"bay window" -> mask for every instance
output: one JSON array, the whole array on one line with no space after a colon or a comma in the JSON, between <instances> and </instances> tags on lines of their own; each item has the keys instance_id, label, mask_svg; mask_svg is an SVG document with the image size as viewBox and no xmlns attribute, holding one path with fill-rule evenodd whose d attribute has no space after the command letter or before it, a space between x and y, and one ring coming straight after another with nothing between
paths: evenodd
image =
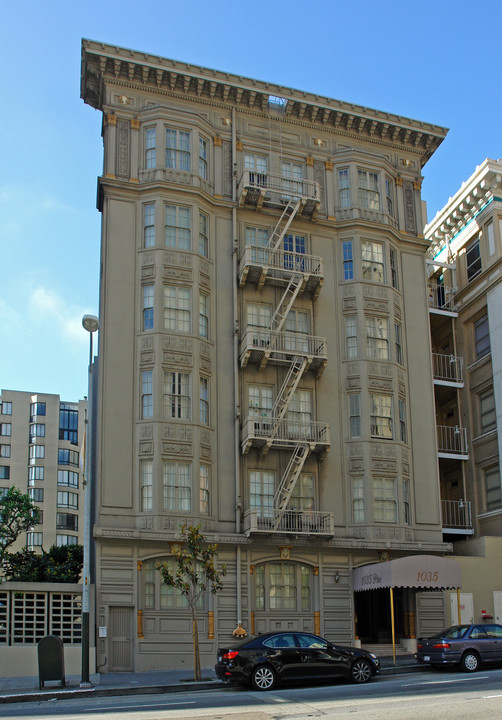
<instances>
[{"instance_id":1,"label":"bay window","mask_svg":"<svg viewBox=\"0 0 502 720\"><path fill-rule=\"evenodd\" d=\"M190 133L182 130L166 128L166 167L173 169L190 172L191 168L190 149Z\"/></svg>"}]
</instances>

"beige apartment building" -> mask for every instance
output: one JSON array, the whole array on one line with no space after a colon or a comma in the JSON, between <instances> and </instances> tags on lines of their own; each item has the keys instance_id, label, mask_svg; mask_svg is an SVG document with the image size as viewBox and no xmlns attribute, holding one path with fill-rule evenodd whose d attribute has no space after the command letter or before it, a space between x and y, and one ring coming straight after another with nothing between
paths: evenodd
<instances>
[{"instance_id":1,"label":"beige apartment building","mask_svg":"<svg viewBox=\"0 0 502 720\"><path fill-rule=\"evenodd\" d=\"M202 664L213 665L217 646L237 633L302 628L341 642L390 642L389 588L372 566L412 569L415 578L395 582L394 597L397 639L412 648L415 637L445 623L448 584L429 565L453 550L442 517L425 256L430 244L423 235L422 168L446 135L446 128L304 92L93 41L83 40L81 97L103 113L104 166L98 181L98 207L102 215L100 315L100 371L95 529L98 643L97 665L103 672L192 666L191 622L180 597L163 587L156 564L170 558L183 523L200 524L208 540L218 543L218 562L228 565L223 593L206 598L200 612Z\"/></svg>"},{"instance_id":2,"label":"beige apartment building","mask_svg":"<svg viewBox=\"0 0 502 720\"><path fill-rule=\"evenodd\" d=\"M80 514L83 509L80 457L80 452L83 436L87 401L62 402L59 395L4 390L0 393L0 493L5 491L13 485L28 495L41 509L41 523L19 538L11 552L26 548L37 551L47 550L53 545L82 544L83 530Z\"/></svg>"},{"instance_id":3,"label":"beige apartment building","mask_svg":"<svg viewBox=\"0 0 502 720\"><path fill-rule=\"evenodd\" d=\"M15 552L26 548L39 554L52 546L84 544L84 494L81 449L84 435L87 401L63 402L59 395L1 389L0 395L0 495L13 486L28 494L41 511L40 522L21 535L8 552ZM70 583L12 582L4 580L0 586L0 676L38 675L37 644L47 635L57 635L63 640L66 672L70 674L79 673L81 668L82 585ZM90 640L93 653L95 647L94 632L91 630ZM91 671L95 672L94 653L91 658ZM95 605L91 602L92 613Z\"/></svg>"},{"instance_id":4,"label":"beige apartment building","mask_svg":"<svg viewBox=\"0 0 502 720\"><path fill-rule=\"evenodd\" d=\"M487 617L502 623L502 495L500 474L502 401L502 161L486 159L425 228L425 236L431 243L427 256L429 298L438 438L440 483L444 522L463 572L461 622L478 622ZM452 623L458 619L457 603L454 597L450 602Z\"/></svg>"}]
</instances>

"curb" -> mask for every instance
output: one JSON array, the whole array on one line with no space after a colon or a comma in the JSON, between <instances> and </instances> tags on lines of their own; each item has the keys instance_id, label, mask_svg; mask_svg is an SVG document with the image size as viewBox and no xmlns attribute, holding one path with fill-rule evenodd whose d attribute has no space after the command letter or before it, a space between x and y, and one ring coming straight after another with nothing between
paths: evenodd
<instances>
[{"instance_id":1,"label":"curb","mask_svg":"<svg viewBox=\"0 0 502 720\"><path fill-rule=\"evenodd\" d=\"M116 696L180 693L189 691L202 691L206 690L227 691L235 689L231 685L227 685L215 679L215 681L191 683L179 682L175 684L163 685L124 687L114 687L106 688L98 686L91 688L73 688L42 691L23 692L0 695L0 704L57 700L79 697L78 698ZM415 665L391 666L381 667L379 675L393 675L427 671L432 669L428 666L417 664Z\"/></svg>"}]
</instances>

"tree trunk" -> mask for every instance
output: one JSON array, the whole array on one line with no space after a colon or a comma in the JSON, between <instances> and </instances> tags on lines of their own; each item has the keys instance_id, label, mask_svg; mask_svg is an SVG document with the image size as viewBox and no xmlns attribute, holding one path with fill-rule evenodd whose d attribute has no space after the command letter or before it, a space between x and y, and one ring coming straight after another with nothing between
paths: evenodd
<instances>
[{"instance_id":1,"label":"tree trunk","mask_svg":"<svg viewBox=\"0 0 502 720\"><path fill-rule=\"evenodd\" d=\"M193 618L193 639L194 661L194 681L201 681L200 654L199 648L197 619L194 613Z\"/></svg>"}]
</instances>

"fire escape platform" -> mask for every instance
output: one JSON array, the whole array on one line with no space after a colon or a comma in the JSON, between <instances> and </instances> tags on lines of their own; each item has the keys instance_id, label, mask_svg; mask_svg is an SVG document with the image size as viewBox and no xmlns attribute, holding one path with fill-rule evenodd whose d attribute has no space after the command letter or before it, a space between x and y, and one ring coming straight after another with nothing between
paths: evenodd
<instances>
[{"instance_id":1,"label":"fire escape platform","mask_svg":"<svg viewBox=\"0 0 502 720\"><path fill-rule=\"evenodd\" d=\"M315 299L319 293L324 281L324 271L323 258L300 253L290 252L280 249L274 250L269 248L257 246L247 246L242 254L239 265L239 283L242 288L248 283L255 284L259 290L265 283L283 287L287 285L295 275L302 275L302 284L301 293L308 292Z\"/></svg>"},{"instance_id":2,"label":"fire escape platform","mask_svg":"<svg viewBox=\"0 0 502 720\"><path fill-rule=\"evenodd\" d=\"M330 426L326 423L314 421L303 423L286 419L279 420L271 417L247 417L244 422L241 433L241 448L242 454L247 454L252 447L260 450L262 455L266 454L269 449L276 449L293 450L300 444L305 444L309 446L311 452L322 454L328 452L331 446L330 435Z\"/></svg>"},{"instance_id":3,"label":"fire escape platform","mask_svg":"<svg viewBox=\"0 0 502 720\"><path fill-rule=\"evenodd\" d=\"M320 511L293 509L282 510L271 508L253 508L243 513L243 526L246 536L257 535L288 535L312 537L324 537L328 538L334 536L334 517L332 513Z\"/></svg>"},{"instance_id":4,"label":"fire escape platform","mask_svg":"<svg viewBox=\"0 0 502 720\"><path fill-rule=\"evenodd\" d=\"M290 365L294 358L300 356L307 358L307 370L314 372L319 377L325 369L327 362L327 346L325 338L298 333L278 332L268 329L260 329L248 327L245 332L240 344L240 361L242 369L250 363L258 365L259 370L264 369L268 363L285 366Z\"/></svg>"},{"instance_id":5,"label":"fire escape platform","mask_svg":"<svg viewBox=\"0 0 502 720\"><path fill-rule=\"evenodd\" d=\"M267 209L282 211L292 197L300 199L300 205L298 216L314 220L320 206L320 187L317 182L305 179L291 179L274 173L261 173L245 169L238 185L238 198L240 207L249 207L258 210Z\"/></svg>"}]
</instances>

